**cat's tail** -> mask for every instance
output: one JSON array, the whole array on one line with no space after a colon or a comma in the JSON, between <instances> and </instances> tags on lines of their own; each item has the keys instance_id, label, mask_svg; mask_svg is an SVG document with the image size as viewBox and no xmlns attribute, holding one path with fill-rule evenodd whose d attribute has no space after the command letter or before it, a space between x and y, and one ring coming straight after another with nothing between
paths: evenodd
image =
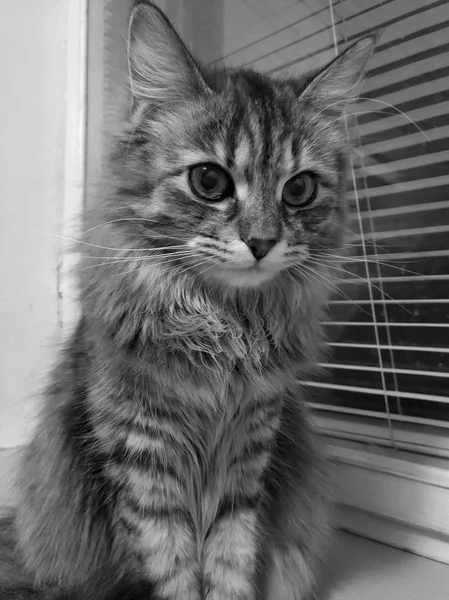
<instances>
[{"instance_id":1,"label":"cat's tail","mask_svg":"<svg viewBox=\"0 0 449 600\"><path fill-rule=\"evenodd\" d=\"M13 510L0 516L0 600L43 600L41 594L35 589L29 576L27 576L20 563L17 550Z\"/></svg>"}]
</instances>

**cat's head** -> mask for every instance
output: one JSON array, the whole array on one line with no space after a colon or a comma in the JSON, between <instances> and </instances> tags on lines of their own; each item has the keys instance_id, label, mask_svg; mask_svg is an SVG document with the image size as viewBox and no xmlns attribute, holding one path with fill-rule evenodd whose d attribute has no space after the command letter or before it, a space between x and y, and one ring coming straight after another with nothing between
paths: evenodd
<instances>
[{"instance_id":1,"label":"cat's head","mask_svg":"<svg viewBox=\"0 0 449 600\"><path fill-rule=\"evenodd\" d=\"M306 74L302 77L279 80L245 69L208 72L198 66L162 13L150 2L137 2L131 15L129 31L129 66L134 108L131 127L121 142L117 167L121 179L115 217L125 216L122 224L118 219L114 227L122 228L128 244L136 243L139 249L158 248L156 266L172 272L187 271L218 286L237 287L257 287L276 280L279 274L287 272L307 282L308 266L341 244L347 216L345 185L347 161L347 144L342 110L363 78L366 65L375 45L375 36L362 39L317 72Z\"/></svg>"}]
</instances>

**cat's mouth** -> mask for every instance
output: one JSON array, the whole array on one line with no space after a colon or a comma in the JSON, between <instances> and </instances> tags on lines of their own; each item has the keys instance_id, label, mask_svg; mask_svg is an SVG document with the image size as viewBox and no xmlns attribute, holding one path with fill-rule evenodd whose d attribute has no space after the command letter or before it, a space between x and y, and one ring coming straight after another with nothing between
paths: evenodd
<instances>
[{"instance_id":1,"label":"cat's mouth","mask_svg":"<svg viewBox=\"0 0 449 600\"><path fill-rule=\"evenodd\" d=\"M209 270L208 277L216 282L229 286L238 287L257 287L273 279L280 271L280 269L261 264L261 262L258 262L253 265L244 267L235 265L223 267L219 267Z\"/></svg>"}]
</instances>

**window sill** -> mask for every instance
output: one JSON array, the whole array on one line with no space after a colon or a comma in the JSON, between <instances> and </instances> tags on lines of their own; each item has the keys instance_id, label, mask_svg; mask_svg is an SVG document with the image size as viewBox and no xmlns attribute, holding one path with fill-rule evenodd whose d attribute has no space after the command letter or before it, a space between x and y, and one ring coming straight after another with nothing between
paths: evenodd
<instances>
[{"instance_id":1,"label":"window sill","mask_svg":"<svg viewBox=\"0 0 449 600\"><path fill-rule=\"evenodd\" d=\"M328 439L330 456L335 465L334 471L338 500L341 506L339 525L345 530L449 565L449 466L447 460L437 459L350 442Z\"/></svg>"},{"instance_id":2,"label":"window sill","mask_svg":"<svg viewBox=\"0 0 449 600\"><path fill-rule=\"evenodd\" d=\"M326 578L326 593L322 596L323 600L449 600L448 584L449 578L449 566L439 563L375 542L342 532L338 535L335 545L334 554Z\"/></svg>"}]
</instances>

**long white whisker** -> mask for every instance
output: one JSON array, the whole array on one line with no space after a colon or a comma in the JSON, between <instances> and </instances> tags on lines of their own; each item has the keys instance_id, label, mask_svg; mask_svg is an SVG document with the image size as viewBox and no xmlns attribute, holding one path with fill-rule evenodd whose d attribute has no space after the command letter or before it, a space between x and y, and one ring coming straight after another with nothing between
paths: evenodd
<instances>
[{"instance_id":1,"label":"long white whisker","mask_svg":"<svg viewBox=\"0 0 449 600\"><path fill-rule=\"evenodd\" d=\"M369 285L394 302L406 311L410 313L408 309L398 301L387 293L383 288L377 285L363 277L357 274L350 271L345 270L329 264L328 262L320 262L315 259L313 259L314 264L325 266L329 268L337 270L359 279L367 285ZM345 281L342 277L341 283L345 283Z\"/></svg>"},{"instance_id":2,"label":"long white whisker","mask_svg":"<svg viewBox=\"0 0 449 600\"><path fill-rule=\"evenodd\" d=\"M147 262L158 259L158 265L177 260L188 258L192 256L192 252L186 252L184 253L173 253L169 255L160 255L132 257L123 258L115 260L111 259L103 262L79 268L77 271L82 271L96 268L97 267L128 263L138 263ZM153 261L152 266L156 266ZM96 257L99 258L107 258L105 257Z\"/></svg>"},{"instance_id":3,"label":"long white whisker","mask_svg":"<svg viewBox=\"0 0 449 600\"><path fill-rule=\"evenodd\" d=\"M332 290L337 293L349 300L351 300L351 298L346 294L337 288L336 283L328 278L323 274L320 271L313 269L308 265L304 263L302 265L303 269L304 268L325 280L330 285Z\"/></svg>"},{"instance_id":4,"label":"long white whisker","mask_svg":"<svg viewBox=\"0 0 449 600\"><path fill-rule=\"evenodd\" d=\"M418 130L425 138L430 143L430 139L427 135L418 125L414 120L396 106L389 103L385 101L379 99L359 96L348 99L340 100L332 103L328 105L322 109L317 113L318 115L327 109L338 104L343 103L361 101L368 101L377 102L384 105L389 107L395 110L405 118L418 129ZM384 111L365 111L361 112L355 113L350 113L333 121L348 117L355 116L361 114L367 114L371 112L380 112L384 113Z\"/></svg>"},{"instance_id":5,"label":"long white whisker","mask_svg":"<svg viewBox=\"0 0 449 600\"><path fill-rule=\"evenodd\" d=\"M356 101L361 101L361 100L377 102L384 105L392 108L402 115L405 118L418 129L421 134L425 137L428 142L430 142L430 139L424 131L418 126L416 122L412 119L405 113L396 106L392 104L382 100L378 99L359 96Z\"/></svg>"},{"instance_id":6,"label":"long white whisker","mask_svg":"<svg viewBox=\"0 0 449 600\"><path fill-rule=\"evenodd\" d=\"M380 113L384 114L384 111L380 110L367 110L363 111L359 111L347 114L342 115L332 120L330 123L331 124L341 120L345 120L351 117L355 116L359 116L367 114L376 113Z\"/></svg>"},{"instance_id":7,"label":"long white whisker","mask_svg":"<svg viewBox=\"0 0 449 600\"><path fill-rule=\"evenodd\" d=\"M332 291L332 293L336 293L343 297L356 306L360 310L368 314L370 314L366 311L351 298L346 294L336 287L335 283L328 279L322 274L320 272L313 269L309 266L303 263L302 262L302 267L306 269L310 272L313 278L313 273L319 276L324 279L329 283L330 283L331 287L327 285L323 282L321 282L326 288ZM319 281L315 276L314 278Z\"/></svg>"},{"instance_id":8,"label":"long white whisker","mask_svg":"<svg viewBox=\"0 0 449 600\"><path fill-rule=\"evenodd\" d=\"M362 263L368 262L374 264L382 266L389 268L400 270L402 272L407 273L411 275L422 276L422 273L417 272L392 264L377 260L378 259L360 258L347 256L330 253L320 253L315 255L310 253L310 257L319 258L331 259L335 262Z\"/></svg>"},{"instance_id":9,"label":"long white whisker","mask_svg":"<svg viewBox=\"0 0 449 600\"><path fill-rule=\"evenodd\" d=\"M86 230L81 233L81 237L86 234L100 227L119 222L133 221L133 222L137 221L152 222L161 224L165 224L158 220L153 218L129 217L119 218L110 220L96 225ZM185 231L189 231L185 228L182 228L176 225L170 225L176 228L184 229Z\"/></svg>"},{"instance_id":10,"label":"long white whisker","mask_svg":"<svg viewBox=\"0 0 449 600\"><path fill-rule=\"evenodd\" d=\"M73 242L77 244L81 244L87 246L102 249L114 251L122 251L143 252L148 252L147 248L143 249L131 248L121 248L109 247L82 241L77 239L62 235L45 232L38 232L41 234L46 235L67 241ZM169 235L164 237L170 237Z\"/></svg>"},{"instance_id":11,"label":"long white whisker","mask_svg":"<svg viewBox=\"0 0 449 600\"><path fill-rule=\"evenodd\" d=\"M175 246L157 247L156 248L150 247L147 249L149 257L154 256L160 256L162 251L167 250L172 250L169 255L173 255L183 251L183 248L187 253L187 247L184 245ZM123 260L127 260L137 258L135 257L123 257L102 255L84 255L84 259L104 259L119 260L120 258ZM139 250L143 252L143 249ZM155 254L151 253L155 252Z\"/></svg>"},{"instance_id":12,"label":"long white whisker","mask_svg":"<svg viewBox=\"0 0 449 600\"><path fill-rule=\"evenodd\" d=\"M321 285L324 285L332 294L336 293L341 295L344 296L344 294L339 291L333 284L329 285L318 279L316 275L313 274L313 270L309 267L303 264L301 265L302 269L307 269L311 277ZM298 268L298 266L292 267L297 270L304 276L306 276L305 275L304 271ZM320 273L316 272L314 272L318 274ZM325 279L327 278L322 277ZM310 278L309 281L310 283Z\"/></svg>"},{"instance_id":13,"label":"long white whisker","mask_svg":"<svg viewBox=\"0 0 449 600\"><path fill-rule=\"evenodd\" d=\"M152 263L147 266L152 267L166 266L170 268L172 277L178 274L188 270L192 268L196 265L195 259L199 260L197 256L193 256L188 260L183 260L182 266L186 267L183 271L179 272L172 268L174 264L167 264L174 261L162 261L158 263ZM142 261L137 261L134 269L129 270L114 274L113 277L121 276L130 274L134 271L141 266ZM200 260L199 264L201 264L205 261Z\"/></svg>"}]
</instances>

